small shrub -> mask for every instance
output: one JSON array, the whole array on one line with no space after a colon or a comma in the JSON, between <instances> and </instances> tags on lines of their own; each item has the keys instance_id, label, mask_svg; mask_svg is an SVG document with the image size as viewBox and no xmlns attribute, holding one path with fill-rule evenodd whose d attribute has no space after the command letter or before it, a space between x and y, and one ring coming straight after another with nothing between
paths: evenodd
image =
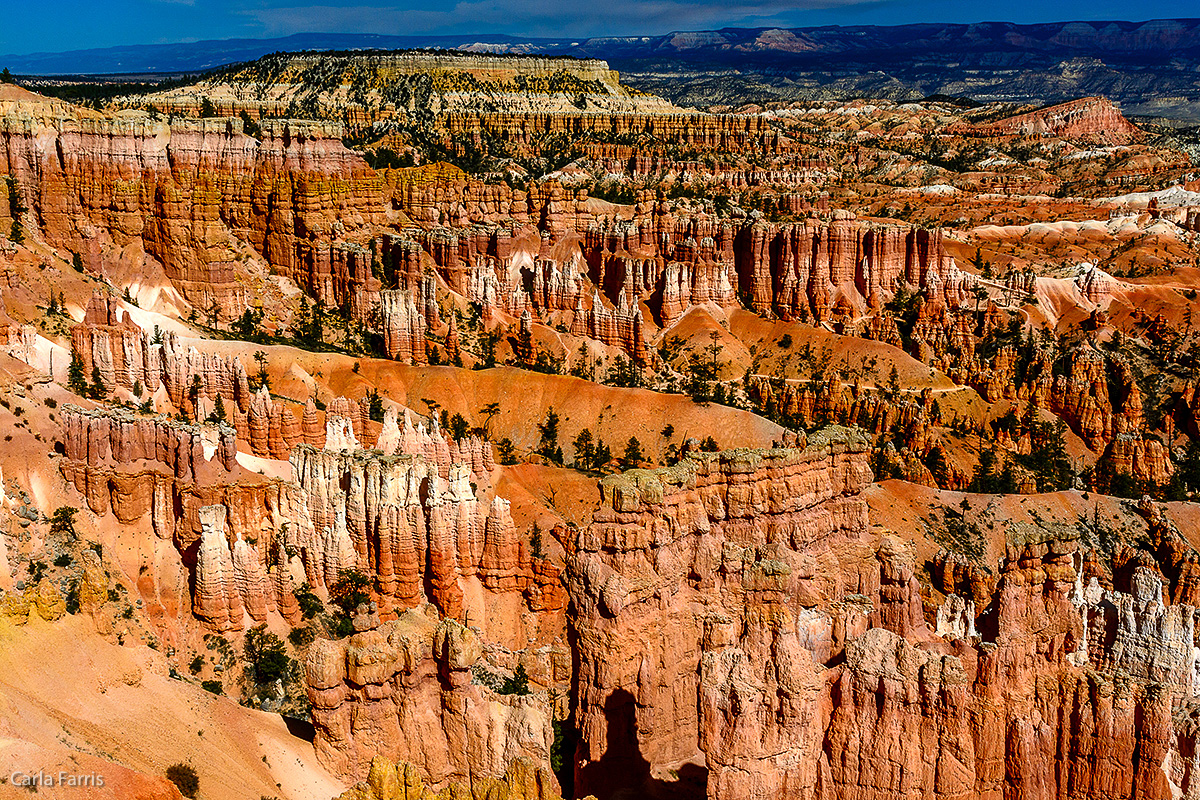
<instances>
[{"instance_id":1,"label":"small shrub","mask_svg":"<svg viewBox=\"0 0 1200 800\"><path fill-rule=\"evenodd\" d=\"M177 787L182 795L189 798L195 798L199 789L199 780L193 768L186 764L178 763L168 767L165 774L166 778Z\"/></svg>"},{"instance_id":2,"label":"small shrub","mask_svg":"<svg viewBox=\"0 0 1200 800\"><path fill-rule=\"evenodd\" d=\"M218 695L224 695L222 680L207 680L201 682L201 688L206 691Z\"/></svg>"},{"instance_id":3,"label":"small shrub","mask_svg":"<svg viewBox=\"0 0 1200 800\"><path fill-rule=\"evenodd\" d=\"M322 602L312 590L308 583L303 583L295 590L294 594L305 619L312 619L316 616L324 611L324 606Z\"/></svg>"},{"instance_id":4,"label":"small shrub","mask_svg":"<svg viewBox=\"0 0 1200 800\"><path fill-rule=\"evenodd\" d=\"M315 638L315 631L310 627L296 628L289 632L288 638L292 645L298 648L304 647L310 644Z\"/></svg>"},{"instance_id":5,"label":"small shrub","mask_svg":"<svg viewBox=\"0 0 1200 800\"><path fill-rule=\"evenodd\" d=\"M204 657L201 655L197 655L189 664L188 670L192 675L196 675L201 671L204 661Z\"/></svg>"},{"instance_id":6,"label":"small shrub","mask_svg":"<svg viewBox=\"0 0 1200 800\"><path fill-rule=\"evenodd\" d=\"M78 512L76 508L64 506L56 509L52 514L50 532L52 534L63 534L71 538L76 537L76 532L74 526L75 517Z\"/></svg>"}]
</instances>

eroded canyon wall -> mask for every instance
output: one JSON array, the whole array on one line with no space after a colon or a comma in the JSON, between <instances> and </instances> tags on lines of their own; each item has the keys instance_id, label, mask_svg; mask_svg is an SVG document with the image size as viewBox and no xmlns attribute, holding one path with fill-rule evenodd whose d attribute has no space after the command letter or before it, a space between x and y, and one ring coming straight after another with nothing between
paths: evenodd
<instances>
[{"instance_id":1,"label":"eroded canyon wall","mask_svg":"<svg viewBox=\"0 0 1200 800\"><path fill-rule=\"evenodd\" d=\"M887 534L870 533L859 491L871 480L864 441L846 431L827 429L802 450L736 451L689 460L672 469L630 472L603 481L603 504L589 529L581 531L567 571L579 657L577 698L581 738L576 787L604 798L704 770L709 798L787 797L1082 798L1150 798L1197 791L1190 777L1194 734L1172 722L1172 709L1194 694L1193 606L1166 603L1163 575L1153 564L1100 570L1072 536L1023 525L1012 528L997 581L982 585L978 620L973 600L965 624L937 636L925 620L915 564L907 545ZM964 613L961 599L953 594L941 619ZM1131 575L1114 586L1113 574Z\"/></svg>"},{"instance_id":2,"label":"eroded canyon wall","mask_svg":"<svg viewBox=\"0 0 1200 800\"><path fill-rule=\"evenodd\" d=\"M326 304L370 308L362 294L372 291L369 256L342 243L371 237L370 226L382 220L382 182L360 157L345 148L336 124L264 119L259 140L244 134L237 118L156 120L138 111L112 116L43 117L35 113L10 113L0 118L0 169L13 177L20 197L48 243L82 255L84 265L99 270L105 245L122 248L135 241L163 265L168 276L194 306L207 310L216 302L225 318L237 316L253 303L244 286L247 256L255 254Z\"/></svg>"}]
</instances>

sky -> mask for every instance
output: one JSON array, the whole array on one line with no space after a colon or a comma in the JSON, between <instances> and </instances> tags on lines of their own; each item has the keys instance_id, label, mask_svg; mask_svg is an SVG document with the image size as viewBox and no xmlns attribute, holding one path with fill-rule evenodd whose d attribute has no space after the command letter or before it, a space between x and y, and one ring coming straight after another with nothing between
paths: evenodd
<instances>
[{"instance_id":1,"label":"sky","mask_svg":"<svg viewBox=\"0 0 1200 800\"><path fill-rule=\"evenodd\" d=\"M703 30L727 26L888 25L915 22L971 22L1000 20L1020 23L1070 20L1171 18L1187 15L1187 3L1145 0L1132 6L1125 0L1010 0L1004 4L989 0L634 0L311 0L0 0L0 53L20 54L137 44L155 44L229 38L272 38L301 32L394 34L399 35L483 33L579 38L604 35L659 34L681 30Z\"/></svg>"}]
</instances>

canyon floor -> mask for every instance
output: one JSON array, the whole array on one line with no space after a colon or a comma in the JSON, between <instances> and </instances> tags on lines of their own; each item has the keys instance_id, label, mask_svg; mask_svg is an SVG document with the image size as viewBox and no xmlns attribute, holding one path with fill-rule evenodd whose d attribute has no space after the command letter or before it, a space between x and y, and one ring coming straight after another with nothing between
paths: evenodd
<instances>
[{"instance_id":1,"label":"canyon floor","mask_svg":"<svg viewBox=\"0 0 1200 800\"><path fill-rule=\"evenodd\" d=\"M1194 151L1182 137L1093 96L1057 103L861 100L774 101L696 110L631 88L602 60L423 51L274 54L185 82L52 96L0 83L0 763L0 797L411 800L903 798L1198 798L1200 483L1200 190Z\"/></svg>"}]
</instances>

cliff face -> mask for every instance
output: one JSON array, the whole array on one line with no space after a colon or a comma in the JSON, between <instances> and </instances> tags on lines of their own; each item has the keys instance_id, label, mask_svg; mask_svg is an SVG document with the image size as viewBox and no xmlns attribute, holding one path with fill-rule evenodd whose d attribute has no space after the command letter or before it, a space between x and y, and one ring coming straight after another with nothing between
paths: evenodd
<instances>
[{"instance_id":1,"label":"cliff face","mask_svg":"<svg viewBox=\"0 0 1200 800\"><path fill-rule=\"evenodd\" d=\"M652 472L633 471L604 481L602 507L577 540L567 571L579 651L578 704L581 739L576 786L604 798L623 791L644 791L669 771L707 770L707 797L1046 797L1069 791L1081 797L1155 798L1169 793L1165 762L1183 792L1195 790L1184 776L1194 735L1172 723L1172 703L1192 695L1192 606L1167 604L1158 567L1097 567L1072 539L1014 527L997 581L939 559L942 586L979 595L968 604L954 593L937 616L944 635L935 635L925 620L913 557L899 540L869 535L858 491L870 480L864 442L827 431L801 451L731 452ZM1099 574L1122 577L1128 589L1104 589Z\"/></svg>"},{"instance_id":2,"label":"cliff face","mask_svg":"<svg viewBox=\"0 0 1200 800\"><path fill-rule=\"evenodd\" d=\"M334 452L302 446L292 453L292 464L305 506L305 518L296 543L302 549L307 578L313 586L331 586L342 569L360 568L374 577L382 612L387 616L424 602L433 602L445 617L463 618L465 581L521 592L536 581L530 556L514 529L507 503L499 497L483 508L472 490L470 467L462 462L449 465L447 478L440 477L436 464L418 456L382 456L365 451ZM536 577L539 581L554 583L557 574ZM507 586L504 577L516 579Z\"/></svg>"},{"instance_id":3,"label":"cliff face","mask_svg":"<svg viewBox=\"0 0 1200 800\"><path fill-rule=\"evenodd\" d=\"M1126 144L1140 140L1143 136L1142 132L1125 118L1111 101L1103 97L1087 97L963 130L969 135L994 136L1028 136L1049 135L1110 145Z\"/></svg>"},{"instance_id":4,"label":"cliff face","mask_svg":"<svg viewBox=\"0 0 1200 800\"><path fill-rule=\"evenodd\" d=\"M558 796L557 781L546 767L554 736L548 706L533 696L499 695L473 681L472 670L481 660L484 647L475 632L448 618L439 623L417 610L382 624L364 607L354 621L358 631L346 640L316 642L306 664L306 678L317 734L314 744L321 762L340 776L366 778L374 771L372 759L379 755L412 763L434 789L453 783L470 785L488 779L502 779L515 759L542 767L534 770L547 795Z\"/></svg>"},{"instance_id":5,"label":"cliff face","mask_svg":"<svg viewBox=\"0 0 1200 800\"><path fill-rule=\"evenodd\" d=\"M330 405L319 449L307 443L285 439L293 471L292 481L252 479L237 464L237 432L229 425L195 425L112 410L63 409L64 445L63 476L79 490L95 514L113 513L122 523L135 523L149 515L157 536L174 541L186 566L196 570L192 603L197 616L218 628L242 628L242 608L257 622L277 606L288 615L295 606L291 585L305 580L322 591L336 580L340 569L361 569L373 578L386 617L423 602L434 602L446 617L461 618L465 581L490 591L513 592L552 617L566 605L558 585L558 568L531 553L513 525L507 501L495 495L482 502L494 465L490 444L475 437L454 442L405 418L402 427L393 411L386 417L376 451L359 450L353 418L360 406L342 399ZM253 413L250 421L268 418Z\"/></svg>"},{"instance_id":6,"label":"cliff face","mask_svg":"<svg viewBox=\"0 0 1200 800\"><path fill-rule=\"evenodd\" d=\"M879 591L878 566L866 538L866 506L855 494L871 480L866 441L847 432L810 440L807 450L736 451L651 472L634 471L602 482L603 503L591 526L580 534L568 566L568 587L578 612L572 623L579 637L578 710L582 742L576 788L603 797L624 786L634 789L666 767L707 758L710 797L732 796L724 786L735 771L754 775L757 791L772 793L792 785L782 772L766 765L801 759L805 743L786 743L804 724L742 734L737 713L755 720L775 716L766 705L786 693L793 708L818 688L802 674L811 671L814 658L826 661L840 654L849 631L865 624L869 610L846 595ZM811 609L838 607L836 622ZM755 666L768 665L767 676Z\"/></svg>"},{"instance_id":7,"label":"cliff face","mask_svg":"<svg viewBox=\"0 0 1200 800\"><path fill-rule=\"evenodd\" d=\"M203 352L194 347L182 345L177 334L169 332L153 337L134 322L114 296L96 294L88 303L83 321L71 328L71 342L74 353L78 355L84 376L90 380L96 369L106 392L119 387L132 390L138 387L151 396L162 386L173 407L196 417L197 403L203 400L211 406L219 396L232 409L234 422L238 421L237 412L248 412L252 398L247 374L240 360Z\"/></svg>"},{"instance_id":8,"label":"cliff face","mask_svg":"<svg viewBox=\"0 0 1200 800\"><path fill-rule=\"evenodd\" d=\"M726 307L742 301L757 311L783 317L847 325L882 305L903 281L956 305L971 296L975 277L959 271L943 247L941 232L867 224L842 211L826 222L772 223L750 219L724 219L641 192L630 216L550 179L521 191L502 184L486 184L444 164L388 172L391 199L423 227L383 236L379 250L384 268L403 292L384 292L380 320L390 356L420 364L423 331L437 328L435 296L440 283L480 306L486 320L499 312L517 320L527 310L544 320L560 312L571 312L570 332L622 348L639 363L645 363L655 327L669 328L692 306L713 302Z\"/></svg>"},{"instance_id":9,"label":"cliff face","mask_svg":"<svg viewBox=\"0 0 1200 800\"><path fill-rule=\"evenodd\" d=\"M165 267L167 275L193 305L207 309L215 302L228 319L252 304L243 285L248 255L255 254L327 304L348 304L354 295L369 291L369 262L334 246L382 219L381 182L362 160L343 146L336 126L299 122L263 121L261 142L244 134L238 119L181 120L167 124L133 111L113 117L61 117L51 120L17 112L0 117L0 169L15 177L22 198L48 243L81 254L86 266L99 270L105 246L121 248L135 241Z\"/></svg>"},{"instance_id":10,"label":"cliff face","mask_svg":"<svg viewBox=\"0 0 1200 800\"><path fill-rule=\"evenodd\" d=\"M639 115L681 111L659 97L630 91L620 84L617 73L601 60L502 56L452 51L432 52L282 53L265 56L197 85L155 93L150 100L157 108L195 116L206 98L218 113L236 117L243 110L256 119L281 116L345 120L356 128L383 122L410 121L430 112L436 115L469 114L478 109L506 109L515 117L579 116L581 101L589 111ZM133 107L142 107L145 97L129 97L120 101Z\"/></svg>"}]
</instances>

